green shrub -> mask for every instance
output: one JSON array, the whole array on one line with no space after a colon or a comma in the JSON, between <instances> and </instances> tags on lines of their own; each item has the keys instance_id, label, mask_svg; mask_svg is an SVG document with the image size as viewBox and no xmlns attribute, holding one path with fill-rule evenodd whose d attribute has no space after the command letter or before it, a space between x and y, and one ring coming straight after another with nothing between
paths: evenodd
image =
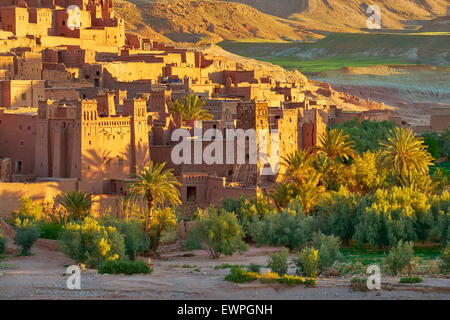
<instances>
[{"instance_id":1,"label":"green shrub","mask_svg":"<svg viewBox=\"0 0 450 320\"><path fill-rule=\"evenodd\" d=\"M40 230L41 234L40 233L41 238L46 239L57 240L63 231L64 230L64 226L62 224L54 222L50 222L52 223L45 223L40 226Z\"/></svg>"},{"instance_id":2,"label":"green shrub","mask_svg":"<svg viewBox=\"0 0 450 320\"><path fill-rule=\"evenodd\" d=\"M5 238L1 232L0 233L0 255L5 253L6 251L7 245L7 241L6 236Z\"/></svg>"},{"instance_id":3,"label":"green shrub","mask_svg":"<svg viewBox=\"0 0 450 320\"><path fill-rule=\"evenodd\" d=\"M31 226L18 227L16 231L16 234L14 240L15 244L19 245L21 248L21 252L20 254L25 256L31 254L30 250L35 242L39 239L40 233L39 228L36 226L29 225Z\"/></svg>"},{"instance_id":4,"label":"green shrub","mask_svg":"<svg viewBox=\"0 0 450 320\"><path fill-rule=\"evenodd\" d=\"M412 266L414 257L413 242L407 242L399 241L397 245L391 248L388 254L384 259L384 263L389 271L394 275L396 275L406 269L410 275L412 271Z\"/></svg>"},{"instance_id":5,"label":"green shrub","mask_svg":"<svg viewBox=\"0 0 450 320\"><path fill-rule=\"evenodd\" d=\"M112 227L106 227L102 225L95 219L88 217L81 222L75 222L67 224L65 231L61 234L60 241L62 251L78 263L85 263L89 266L96 266L100 263L106 260L118 260L125 257L125 251L124 236L118 232L116 228Z\"/></svg>"},{"instance_id":6,"label":"green shrub","mask_svg":"<svg viewBox=\"0 0 450 320\"><path fill-rule=\"evenodd\" d=\"M306 281L307 280L303 277L287 275L284 275L277 280L279 283L291 286L295 286L297 285L304 284Z\"/></svg>"},{"instance_id":7,"label":"green shrub","mask_svg":"<svg viewBox=\"0 0 450 320\"><path fill-rule=\"evenodd\" d=\"M420 283L424 280L420 277L402 277L399 282L402 283L407 284L416 283Z\"/></svg>"},{"instance_id":8,"label":"green shrub","mask_svg":"<svg viewBox=\"0 0 450 320\"><path fill-rule=\"evenodd\" d=\"M225 264L227 263L223 264L217 265L213 268L216 270L226 269L243 268L243 265L239 265Z\"/></svg>"},{"instance_id":9,"label":"green shrub","mask_svg":"<svg viewBox=\"0 0 450 320\"><path fill-rule=\"evenodd\" d=\"M300 252L296 261L297 269L297 273L302 274L308 277L317 277L319 270L319 254L318 250L311 248L305 248Z\"/></svg>"},{"instance_id":10,"label":"green shrub","mask_svg":"<svg viewBox=\"0 0 450 320\"><path fill-rule=\"evenodd\" d=\"M73 190L63 194L58 195L55 199L55 203L59 204L67 214L69 221L80 221L89 216L91 212L92 202L92 197L88 193L81 191L77 191Z\"/></svg>"},{"instance_id":11,"label":"green shrub","mask_svg":"<svg viewBox=\"0 0 450 320\"><path fill-rule=\"evenodd\" d=\"M367 268L359 261L354 261L356 262L338 262L333 265L334 269L335 267L341 275L350 275L363 274L365 273Z\"/></svg>"},{"instance_id":12,"label":"green shrub","mask_svg":"<svg viewBox=\"0 0 450 320\"><path fill-rule=\"evenodd\" d=\"M369 291L367 284L367 278L363 278L355 277L351 279L350 286L353 291L355 291L365 292Z\"/></svg>"},{"instance_id":13,"label":"green shrub","mask_svg":"<svg viewBox=\"0 0 450 320\"><path fill-rule=\"evenodd\" d=\"M99 264L98 268L98 272L104 274L125 274L129 275L138 274L149 274L153 271L144 261L136 260L107 260L109 261L104 261Z\"/></svg>"},{"instance_id":14,"label":"green shrub","mask_svg":"<svg viewBox=\"0 0 450 320\"><path fill-rule=\"evenodd\" d=\"M266 197L258 197L254 199L245 199L242 195L239 200L226 199L222 200L221 204L221 208L228 212L232 212L235 213L238 220L243 229L244 233L246 237L250 237L250 231L254 223L269 215L273 215L274 209Z\"/></svg>"},{"instance_id":15,"label":"green shrub","mask_svg":"<svg viewBox=\"0 0 450 320\"><path fill-rule=\"evenodd\" d=\"M232 268L227 276L225 276L225 281L235 282L236 283L240 283L251 282L256 280L259 278L259 274L254 272L246 271L245 269L241 268Z\"/></svg>"},{"instance_id":16,"label":"green shrub","mask_svg":"<svg viewBox=\"0 0 450 320\"><path fill-rule=\"evenodd\" d=\"M269 271L269 272L264 273L260 276L260 280L261 282L266 284L275 283L280 279L280 275L278 273Z\"/></svg>"},{"instance_id":17,"label":"green shrub","mask_svg":"<svg viewBox=\"0 0 450 320\"><path fill-rule=\"evenodd\" d=\"M130 260L135 260L138 255L145 252L149 247L146 235L143 231L142 225L139 221L133 220L127 220L129 221L115 219L111 217L102 220L102 222L105 226L109 226L114 227L124 236L125 249L126 253Z\"/></svg>"},{"instance_id":18,"label":"green shrub","mask_svg":"<svg viewBox=\"0 0 450 320\"><path fill-rule=\"evenodd\" d=\"M261 265L253 263L252 263L247 266L247 270L252 271L250 272L260 273L260 271L262 267Z\"/></svg>"},{"instance_id":19,"label":"green shrub","mask_svg":"<svg viewBox=\"0 0 450 320\"><path fill-rule=\"evenodd\" d=\"M440 258L440 263L439 265L441 272L446 273L450 273L450 246L449 244L442 252L442 254Z\"/></svg>"},{"instance_id":20,"label":"green shrub","mask_svg":"<svg viewBox=\"0 0 450 320\"><path fill-rule=\"evenodd\" d=\"M235 214L221 210L220 211L211 207L208 212L189 233L185 246L189 249L193 250L201 248L208 252L211 258L215 259L219 258L222 254L229 256L237 252L242 252L249 249L243 239L244 234Z\"/></svg>"},{"instance_id":21,"label":"green shrub","mask_svg":"<svg viewBox=\"0 0 450 320\"><path fill-rule=\"evenodd\" d=\"M394 187L389 190L378 190L372 195L367 196L371 199L372 204L365 207L356 224L354 239L361 243L368 243L372 245L385 246L395 246L400 240L405 241L425 241L429 236L433 226L433 217L430 211L430 206L428 197L425 193L418 191L411 187Z\"/></svg>"},{"instance_id":22,"label":"green shrub","mask_svg":"<svg viewBox=\"0 0 450 320\"><path fill-rule=\"evenodd\" d=\"M312 287L316 286L317 282L317 279L315 278L306 278L304 283L306 287Z\"/></svg>"},{"instance_id":23,"label":"green shrub","mask_svg":"<svg viewBox=\"0 0 450 320\"><path fill-rule=\"evenodd\" d=\"M268 265L269 269L270 267L273 272L280 274L278 275L283 275L287 274L288 270L288 263L289 253L288 249L284 249L283 251L277 253L269 254Z\"/></svg>"},{"instance_id":24,"label":"green shrub","mask_svg":"<svg viewBox=\"0 0 450 320\"><path fill-rule=\"evenodd\" d=\"M255 223L251 230L252 237L258 245L282 246L291 250L300 248L302 246L311 238L311 227L313 219L314 218L306 216L301 210L297 211L289 208L278 214L270 215Z\"/></svg>"},{"instance_id":25,"label":"green shrub","mask_svg":"<svg viewBox=\"0 0 450 320\"><path fill-rule=\"evenodd\" d=\"M396 127L391 121L378 121L368 120L360 121L356 119L352 119L342 123L336 124L332 127L335 128L342 129L345 133L349 135L351 140L355 142L355 150L360 153L365 152L369 150L375 151L380 148L379 143L387 138L390 131Z\"/></svg>"},{"instance_id":26,"label":"green shrub","mask_svg":"<svg viewBox=\"0 0 450 320\"><path fill-rule=\"evenodd\" d=\"M447 244L450 244L450 193L446 191L440 195L436 195L432 196L430 200L431 204L431 211L434 218L435 223L432 236L439 238L444 246L447 246Z\"/></svg>"},{"instance_id":27,"label":"green shrub","mask_svg":"<svg viewBox=\"0 0 450 320\"><path fill-rule=\"evenodd\" d=\"M338 236L347 243L353 238L355 231L355 226L357 223L359 214L362 210L361 207L364 207L368 197L361 197L360 195L349 192L346 188L342 188L338 191L323 193L319 199L317 207L317 215L315 221L315 230L319 230L323 233L328 234L332 234Z\"/></svg>"},{"instance_id":28,"label":"green shrub","mask_svg":"<svg viewBox=\"0 0 450 320\"><path fill-rule=\"evenodd\" d=\"M318 233L313 235L312 247L319 250L319 265L320 271L330 267L337 261L343 261L344 258L340 251L341 243L339 237L332 236L328 236L321 233Z\"/></svg>"},{"instance_id":29,"label":"green shrub","mask_svg":"<svg viewBox=\"0 0 450 320\"><path fill-rule=\"evenodd\" d=\"M21 206L18 211L12 212L12 221L15 227L19 227L23 226L34 225L42 221L44 217L44 208L39 204L34 202L29 198L24 197L20 199Z\"/></svg>"}]
</instances>

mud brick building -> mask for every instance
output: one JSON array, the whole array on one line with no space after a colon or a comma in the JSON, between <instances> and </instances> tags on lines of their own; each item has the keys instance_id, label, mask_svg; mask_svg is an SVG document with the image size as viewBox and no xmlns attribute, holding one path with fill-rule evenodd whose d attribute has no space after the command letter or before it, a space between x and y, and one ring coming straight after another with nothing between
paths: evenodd
<instances>
[{"instance_id":1,"label":"mud brick building","mask_svg":"<svg viewBox=\"0 0 450 320\"><path fill-rule=\"evenodd\" d=\"M231 145L237 158L238 140L227 135L228 130L250 130L278 132L279 149L274 151L271 138L265 142L258 137L253 145L245 141L244 159L249 160L252 150L265 149L268 156L281 158L299 149L308 149L314 146L330 124L354 117L362 119L383 119L391 116L384 110L371 110L372 106L353 97L335 92L329 85L307 81L304 77L276 81L262 70L245 69L234 60L158 42L125 32L125 22L114 14L114 0L1 0L0 5L0 215L7 215L18 206L20 197L25 196L44 202L52 202L55 195L72 190L83 190L95 196L99 210L117 211L133 176L150 160L162 163L173 170L182 183L181 191L183 203L205 206L225 198L252 197L262 190L272 188L278 176L262 175L267 163L252 164L221 161L209 163L174 164L172 153L178 142L171 139L176 130L183 129L196 138L196 122L182 122L180 115L170 113L170 104L188 94L195 94L203 98L215 119L201 123L201 135L200 148L203 153L220 138ZM366 111L350 114L343 111L349 103ZM76 7L80 24L73 28L71 12ZM441 111L436 111L435 126L440 127ZM214 130L214 136L202 139L207 130Z\"/></svg>"}]
</instances>

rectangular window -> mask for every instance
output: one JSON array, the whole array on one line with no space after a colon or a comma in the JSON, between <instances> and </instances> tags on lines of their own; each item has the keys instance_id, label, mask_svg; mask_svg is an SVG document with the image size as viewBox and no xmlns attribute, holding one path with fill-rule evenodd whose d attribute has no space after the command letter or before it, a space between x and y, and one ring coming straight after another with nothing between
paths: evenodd
<instances>
[{"instance_id":1,"label":"rectangular window","mask_svg":"<svg viewBox=\"0 0 450 320\"><path fill-rule=\"evenodd\" d=\"M191 202L192 203L196 202L196 194L197 188L194 186L188 186L187 189L187 202Z\"/></svg>"},{"instance_id":2,"label":"rectangular window","mask_svg":"<svg viewBox=\"0 0 450 320\"><path fill-rule=\"evenodd\" d=\"M23 170L23 161L19 160L17 160L15 166L15 173L21 173Z\"/></svg>"}]
</instances>

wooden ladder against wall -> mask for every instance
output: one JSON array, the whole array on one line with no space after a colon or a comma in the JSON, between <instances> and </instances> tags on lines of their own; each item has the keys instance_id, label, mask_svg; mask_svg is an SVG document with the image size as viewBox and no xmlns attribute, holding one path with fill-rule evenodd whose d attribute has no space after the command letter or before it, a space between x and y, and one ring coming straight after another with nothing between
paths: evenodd
<instances>
[{"instance_id":1,"label":"wooden ladder against wall","mask_svg":"<svg viewBox=\"0 0 450 320\"><path fill-rule=\"evenodd\" d=\"M244 180L246 185L248 186L251 184L251 180L254 178L256 178L256 171L257 166L256 165L248 164L246 166L246 171Z\"/></svg>"},{"instance_id":2,"label":"wooden ladder against wall","mask_svg":"<svg viewBox=\"0 0 450 320\"><path fill-rule=\"evenodd\" d=\"M233 174L232 179L232 183L238 182L237 181L237 180L239 176L240 169L242 165L243 164L239 164L235 165Z\"/></svg>"}]
</instances>

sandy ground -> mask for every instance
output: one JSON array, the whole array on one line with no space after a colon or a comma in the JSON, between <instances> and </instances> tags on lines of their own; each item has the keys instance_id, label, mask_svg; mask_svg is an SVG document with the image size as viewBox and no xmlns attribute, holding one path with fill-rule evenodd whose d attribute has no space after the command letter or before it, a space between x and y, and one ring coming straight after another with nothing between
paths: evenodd
<instances>
[{"instance_id":1,"label":"sandy ground","mask_svg":"<svg viewBox=\"0 0 450 320\"><path fill-rule=\"evenodd\" d=\"M280 285L267 285L256 282L248 284L234 284L222 280L229 270L215 270L214 266L224 263L235 264L248 264L252 262L265 265L267 253L276 249L261 248L257 249L253 248L243 256L224 257L218 260L210 260L202 250L193 252L194 256L184 257L185 252L177 252L164 255L164 260L154 260L154 272L150 275L127 276L123 275L100 275L94 270L85 270L81 276L81 290L69 290L66 286L65 268L73 262L62 253L39 248L33 249L34 255L29 257L11 257L0 263L0 299L177 299L188 299L197 300L214 299L261 300L282 299L299 300L322 299L418 299L422 300L429 299L450 300L450 279L436 279L428 278L420 285L400 285L397 278L383 277L381 292L351 292L349 285L350 278L319 279L317 287L313 288L297 287L287 287ZM196 266L196 269L180 268L185 264Z\"/></svg>"}]
</instances>

